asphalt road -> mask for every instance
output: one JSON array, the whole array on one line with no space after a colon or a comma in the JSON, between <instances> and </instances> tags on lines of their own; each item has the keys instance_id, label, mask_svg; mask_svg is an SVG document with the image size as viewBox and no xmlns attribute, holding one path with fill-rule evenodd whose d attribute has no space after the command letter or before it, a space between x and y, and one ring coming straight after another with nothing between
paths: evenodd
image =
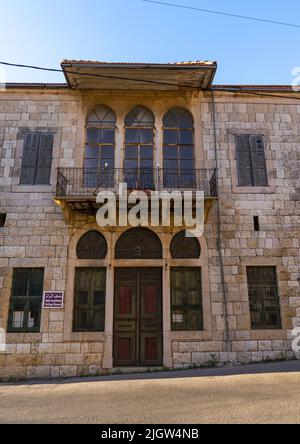
<instances>
[{"instance_id":1,"label":"asphalt road","mask_svg":"<svg viewBox=\"0 0 300 444\"><path fill-rule=\"evenodd\" d=\"M131 376L114 376L98 378L63 381L10 384L0 384L0 423L53 423L130 424L141 423L146 424L259 423L300 423L300 360L295 362L248 366L235 368L147 374Z\"/></svg>"}]
</instances>

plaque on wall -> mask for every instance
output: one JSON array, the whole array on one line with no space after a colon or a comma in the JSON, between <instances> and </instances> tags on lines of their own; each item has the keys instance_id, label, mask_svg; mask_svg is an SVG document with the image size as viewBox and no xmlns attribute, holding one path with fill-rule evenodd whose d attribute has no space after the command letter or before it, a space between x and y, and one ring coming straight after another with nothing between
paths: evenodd
<instances>
[{"instance_id":1,"label":"plaque on wall","mask_svg":"<svg viewBox=\"0 0 300 444\"><path fill-rule=\"evenodd\" d=\"M64 292L60 291L46 291L44 292L43 301L43 308L50 309L59 309L63 308L64 304Z\"/></svg>"}]
</instances>

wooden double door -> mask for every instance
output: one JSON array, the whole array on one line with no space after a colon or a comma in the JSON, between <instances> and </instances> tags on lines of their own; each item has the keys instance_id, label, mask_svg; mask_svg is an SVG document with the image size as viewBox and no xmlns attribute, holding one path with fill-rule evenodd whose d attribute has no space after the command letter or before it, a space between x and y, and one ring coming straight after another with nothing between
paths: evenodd
<instances>
[{"instance_id":1,"label":"wooden double door","mask_svg":"<svg viewBox=\"0 0 300 444\"><path fill-rule=\"evenodd\" d=\"M163 341L162 324L162 272L161 268L117 268L115 271L115 290L114 313L114 367L149 366L161 366L163 359L162 345Z\"/></svg>"}]
</instances>

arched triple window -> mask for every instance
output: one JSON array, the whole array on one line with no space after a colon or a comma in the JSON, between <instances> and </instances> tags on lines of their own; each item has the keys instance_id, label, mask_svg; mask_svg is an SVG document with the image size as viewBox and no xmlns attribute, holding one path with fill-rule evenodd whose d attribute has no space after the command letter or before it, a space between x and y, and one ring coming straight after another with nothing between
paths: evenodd
<instances>
[{"instance_id":1,"label":"arched triple window","mask_svg":"<svg viewBox=\"0 0 300 444\"><path fill-rule=\"evenodd\" d=\"M124 234L123 233L116 243L115 254L116 259L162 259L162 245L160 240L158 236L152 231L146 228L139 227L127 230Z\"/></svg>"},{"instance_id":2,"label":"arched triple window","mask_svg":"<svg viewBox=\"0 0 300 444\"><path fill-rule=\"evenodd\" d=\"M81 237L77 244L76 250L78 259L105 259L107 252L107 243L103 235L97 231L93 230L86 233Z\"/></svg>"},{"instance_id":3,"label":"arched triple window","mask_svg":"<svg viewBox=\"0 0 300 444\"><path fill-rule=\"evenodd\" d=\"M199 259L201 251L200 245L198 240L195 236L187 237L184 229L178 233L173 237L170 248L171 256L174 259Z\"/></svg>"},{"instance_id":4,"label":"arched triple window","mask_svg":"<svg viewBox=\"0 0 300 444\"><path fill-rule=\"evenodd\" d=\"M145 108L139 106L132 109L125 118L125 142L124 165L124 177L129 189L153 189L154 185L153 166L154 123L154 117L152 112Z\"/></svg>"},{"instance_id":5,"label":"arched triple window","mask_svg":"<svg viewBox=\"0 0 300 444\"><path fill-rule=\"evenodd\" d=\"M179 108L174 108L166 113L163 119L163 157L164 179L164 187L169 188L195 188L195 170L194 147L194 121L192 115L186 110Z\"/></svg>"},{"instance_id":6,"label":"arched triple window","mask_svg":"<svg viewBox=\"0 0 300 444\"><path fill-rule=\"evenodd\" d=\"M90 187L104 187L113 186L115 151L115 135L116 117L114 112L109 108L102 105L98 105L94 109L88 116L86 122L86 137L85 150L84 169L85 167L84 182L85 186Z\"/></svg>"}]
</instances>

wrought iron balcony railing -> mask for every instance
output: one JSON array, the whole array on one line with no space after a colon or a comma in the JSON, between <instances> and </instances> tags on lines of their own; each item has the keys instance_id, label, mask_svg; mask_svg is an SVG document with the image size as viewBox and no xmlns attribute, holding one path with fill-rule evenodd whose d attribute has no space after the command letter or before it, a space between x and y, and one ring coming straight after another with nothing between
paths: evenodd
<instances>
[{"instance_id":1,"label":"wrought iron balcony railing","mask_svg":"<svg viewBox=\"0 0 300 444\"><path fill-rule=\"evenodd\" d=\"M203 191L206 197L217 197L216 173L215 169L160 169L156 169L142 168L138 169L82 168L58 168L57 185L56 197L87 197L96 196L100 190L117 190L118 184L122 182L127 184L128 190L142 190L146 191L155 190L172 190L176 189L183 190L188 190Z\"/></svg>"}]
</instances>

